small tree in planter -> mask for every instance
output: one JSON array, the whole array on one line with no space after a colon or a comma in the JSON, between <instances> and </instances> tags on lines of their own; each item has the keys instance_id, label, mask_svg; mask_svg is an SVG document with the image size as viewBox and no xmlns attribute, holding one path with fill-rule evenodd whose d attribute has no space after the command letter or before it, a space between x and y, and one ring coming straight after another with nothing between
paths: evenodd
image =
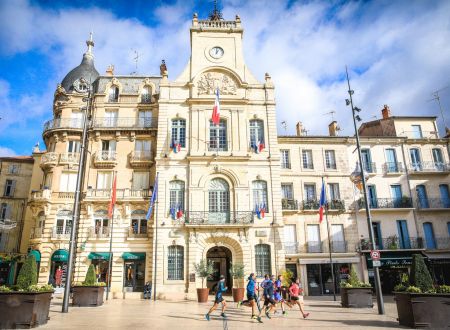
<instances>
[{"instance_id":1,"label":"small tree in planter","mask_svg":"<svg viewBox=\"0 0 450 330\"><path fill-rule=\"evenodd\" d=\"M433 287L432 278L427 268L422 255L414 254L409 282L399 284L394 288L395 292L395 299L397 307L399 324L408 327L422 327L426 325L431 328L446 328L450 327L450 315L447 308L450 304L450 287L446 286L441 286Z\"/></svg>"},{"instance_id":2,"label":"small tree in planter","mask_svg":"<svg viewBox=\"0 0 450 330\"><path fill-rule=\"evenodd\" d=\"M17 292L6 286L0 286L0 309L2 312L0 319L0 329L22 327L36 327L47 323L49 312L50 302L52 298L53 288L50 284L41 286L37 285L37 267L35 257L31 254L25 261L18 275L16 288Z\"/></svg>"},{"instance_id":3,"label":"small tree in planter","mask_svg":"<svg viewBox=\"0 0 450 330\"><path fill-rule=\"evenodd\" d=\"M205 259L201 259L199 263L194 264L194 268L196 275L200 277L202 280L202 288L197 288L198 303L199 302L207 302L208 300L209 288L204 288L204 280L208 277L214 273L213 263L210 261L206 261Z\"/></svg>"},{"instance_id":4,"label":"small tree in planter","mask_svg":"<svg viewBox=\"0 0 450 330\"><path fill-rule=\"evenodd\" d=\"M351 267L349 278L347 282L341 282L341 303L342 307L373 308L372 293L372 288L370 284L359 281L355 268Z\"/></svg>"},{"instance_id":5,"label":"small tree in planter","mask_svg":"<svg viewBox=\"0 0 450 330\"><path fill-rule=\"evenodd\" d=\"M79 285L78 283L73 286L73 297L72 304L76 306L82 307L101 306L103 303L104 289L106 284L103 282L97 282L95 271L95 267L92 263L89 267L85 277L85 281Z\"/></svg>"},{"instance_id":6,"label":"small tree in planter","mask_svg":"<svg viewBox=\"0 0 450 330\"><path fill-rule=\"evenodd\" d=\"M233 283L238 287L232 289L233 298L234 302L238 302L243 300L245 291L245 289L240 287L239 284L240 280L244 278L244 268L245 268L244 264L238 263L234 263L236 264L231 264L230 269L229 271L231 276L234 280Z\"/></svg>"}]
</instances>

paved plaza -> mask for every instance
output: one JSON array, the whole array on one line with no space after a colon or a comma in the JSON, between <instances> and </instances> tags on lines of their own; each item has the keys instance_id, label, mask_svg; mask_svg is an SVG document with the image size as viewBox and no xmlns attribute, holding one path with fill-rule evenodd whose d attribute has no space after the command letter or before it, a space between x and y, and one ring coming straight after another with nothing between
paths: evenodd
<instances>
[{"instance_id":1,"label":"paved plaza","mask_svg":"<svg viewBox=\"0 0 450 330\"><path fill-rule=\"evenodd\" d=\"M186 330L191 329L274 329L287 328L294 329L298 328L307 329L355 329L363 327L367 329L375 329L402 328L398 325L396 307L392 297L386 297L386 315L379 316L375 307L371 309L351 309L341 308L339 302L330 301L330 297L305 297L306 310L312 314L305 321L298 310L290 310L286 316L276 315L271 319L263 318L264 324L260 324L255 320L250 319L251 309L246 307L236 308L236 304L229 300L226 322L219 316L220 312L216 311L209 322L204 319L204 315L211 305L212 295L208 304L200 304L195 301L167 301L129 300L116 299L107 301L103 306L88 308L71 307L68 314L61 313L61 301L60 297L53 299L49 323L41 328L46 329L178 329L182 328ZM231 300L231 296L226 298Z\"/></svg>"}]
</instances>

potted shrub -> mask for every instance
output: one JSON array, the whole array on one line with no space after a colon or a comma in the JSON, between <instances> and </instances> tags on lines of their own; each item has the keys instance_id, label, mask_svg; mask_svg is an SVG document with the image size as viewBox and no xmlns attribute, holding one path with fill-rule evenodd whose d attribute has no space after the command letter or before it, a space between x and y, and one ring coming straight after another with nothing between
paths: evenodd
<instances>
[{"instance_id":1,"label":"potted shrub","mask_svg":"<svg viewBox=\"0 0 450 330\"><path fill-rule=\"evenodd\" d=\"M29 328L36 327L47 323L49 314L50 302L52 298L53 288L50 284L41 286L37 285L37 267L35 257L31 255L27 257L19 273L17 280L17 285L11 288L6 286L0 286L0 312L1 310L0 325L0 329L21 328L25 327Z\"/></svg>"},{"instance_id":2,"label":"potted shrub","mask_svg":"<svg viewBox=\"0 0 450 330\"><path fill-rule=\"evenodd\" d=\"M210 261L207 262L205 259L201 259L199 263L195 264L194 265L194 269L195 271L197 276L199 276L202 280L202 288L197 288L197 292L198 302L202 303L203 302L208 302L209 288L204 288L204 282L205 278L206 278L214 273L214 270L212 262Z\"/></svg>"},{"instance_id":3,"label":"potted shrub","mask_svg":"<svg viewBox=\"0 0 450 330\"><path fill-rule=\"evenodd\" d=\"M395 294L395 299L397 307L399 324L411 328L421 327L436 328L450 328L450 315L449 311L450 301L450 286L433 286L433 282L422 255L414 254L413 261L409 281L405 281L394 288Z\"/></svg>"},{"instance_id":4,"label":"potted shrub","mask_svg":"<svg viewBox=\"0 0 450 330\"><path fill-rule=\"evenodd\" d=\"M82 307L86 307L99 306L103 305L103 300L105 285L107 285L103 282L97 282L94 265L92 263L89 267L85 277L85 281L82 283L78 283L73 286L73 294L72 305Z\"/></svg>"},{"instance_id":5,"label":"potted shrub","mask_svg":"<svg viewBox=\"0 0 450 330\"><path fill-rule=\"evenodd\" d=\"M294 275L292 271L288 269L286 269L282 271L280 275L284 276L283 277L282 284L282 295L283 299L287 299L288 291L289 286L290 288L291 283L294 279L293 280L293 275Z\"/></svg>"},{"instance_id":6,"label":"potted shrub","mask_svg":"<svg viewBox=\"0 0 450 330\"><path fill-rule=\"evenodd\" d=\"M232 288L233 301L236 302L242 301L244 298L245 288L241 288L240 286L240 282L244 277L244 264L236 263L235 264L231 264L229 272L234 281L233 280L233 285L234 285L238 286Z\"/></svg>"},{"instance_id":7,"label":"potted shrub","mask_svg":"<svg viewBox=\"0 0 450 330\"><path fill-rule=\"evenodd\" d=\"M350 273L349 278L347 282L342 281L340 285L341 289L341 303L342 307L367 308L373 308L372 292L372 288L370 284L359 281L355 270L352 266Z\"/></svg>"}]
</instances>

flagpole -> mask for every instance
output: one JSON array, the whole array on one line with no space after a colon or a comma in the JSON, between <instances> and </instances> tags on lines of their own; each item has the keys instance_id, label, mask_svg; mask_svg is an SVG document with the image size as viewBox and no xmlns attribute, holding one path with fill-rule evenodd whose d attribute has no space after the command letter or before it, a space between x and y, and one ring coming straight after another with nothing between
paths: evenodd
<instances>
[{"instance_id":1,"label":"flagpole","mask_svg":"<svg viewBox=\"0 0 450 330\"><path fill-rule=\"evenodd\" d=\"M329 258L331 271L333 284L333 296L335 302L336 300L336 284L334 270L334 264L332 258L332 248L331 244L330 233L328 217L328 203L325 203L325 218L327 227L327 231L329 250ZM323 176L322 178L322 184L324 190L325 186Z\"/></svg>"},{"instance_id":2,"label":"flagpole","mask_svg":"<svg viewBox=\"0 0 450 330\"><path fill-rule=\"evenodd\" d=\"M111 220L110 218L111 224L109 248L109 255L108 272L108 276L107 281L108 281L107 285L106 300L108 300L110 291L111 289L112 266L112 247L113 235L114 221L115 201L112 205ZM116 179L116 171L114 171L113 184ZM114 194L114 191L112 191L112 194ZM115 187L111 188L114 189L114 188ZM113 198L113 196L110 197Z\"/></svg>"},{"instance_id":3,"label":"flagpole","mask_svg":"<svg viewBox=\"0 0 450 330\"><path fill-rule=\"evenodd\" d=\"M158 197L156 194L156 199L154 200L156 205L154 213L155 214L154 218L155 232L155 240L154 238L155 245L153 255L154 253L154 272L153 277L154 275L153 294L153 300L156 301L157 277L157 254L158 234L158 216L157 218L158 210ZM153 193L159 194L158 193L157 191L158 187L158 179L159 181L158 175L158 171L156 174L156 182L155 187Z\"/></svg>"}]
</instances>

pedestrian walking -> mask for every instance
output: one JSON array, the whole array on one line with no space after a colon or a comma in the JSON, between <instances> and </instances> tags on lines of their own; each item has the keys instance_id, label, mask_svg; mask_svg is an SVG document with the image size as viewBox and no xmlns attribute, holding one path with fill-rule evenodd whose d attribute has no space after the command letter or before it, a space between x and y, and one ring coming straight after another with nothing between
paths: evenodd
<instances>
[{"instance_id":1,"label":"pedestrian walking","mask_svg":"<svg viewBox=\"0 0 450 330\"><path fill-rule=\"evenodd\" d=\"M217 285L217 289L215 297L215 300L213 305L205 316L206 320L210 321L210 315L213 311L217 309L218 306L221 302L222 306L222 310L221 315L224 319L226 317L225 312L226 306L226 302L223 297L223 293L227 291L227 287L225 287L225 277L224 275L220 275L220 279Z\"/></svg>"},{"instance_id":2,"label":"pedestrian walking","mask_svg":"<svg viewBox=\"0 0 450 330\"><path fill-rule=\"evenodd\" d=\"M275 276L273 275L272 274L271 278L266 281L263 282L262 286L264 289L263 296L264 294L264 308L262 308L258 316L259 317L261 317L262 311L264 310L266 317L270 319L271 318L269 314L273 309L275 307L276 303L274 299L274 288Z\"/></svg>"},{"instance_id":3,"label":"pedestrian walking","mask_svg":"<svg viewBox=\"0 0 450 330\"><path fill-rule=\"evenodd\" d=\"M292 303L292 305L298 305L301 313L302 313L303 318L307 318L310 314L311 313L305 313L304 307L303 296L303 290L301 286L299 278L295 278L295 279L291 284L289 288L290 299L290 303Z\"/></svg>"},{"instance_id":4,"label":"pedestrian walking","mask_svg":"<svg viewBox=\"0 0 450 330\"><path fill-rule=\"evenodd\" d=\"M242 305L247 306L252 308L252 314L251 318L256 320L257 318L258 322L262 323L261 318L255 314L255 308L257 299L257 295L256 292L257 288L255 280L256 278L254 273L251 273L249 277L248 278L247 289L246 287L247 295L247 300L242 301L238 303L238 308Z\"/></svg>"}]
</instances>

